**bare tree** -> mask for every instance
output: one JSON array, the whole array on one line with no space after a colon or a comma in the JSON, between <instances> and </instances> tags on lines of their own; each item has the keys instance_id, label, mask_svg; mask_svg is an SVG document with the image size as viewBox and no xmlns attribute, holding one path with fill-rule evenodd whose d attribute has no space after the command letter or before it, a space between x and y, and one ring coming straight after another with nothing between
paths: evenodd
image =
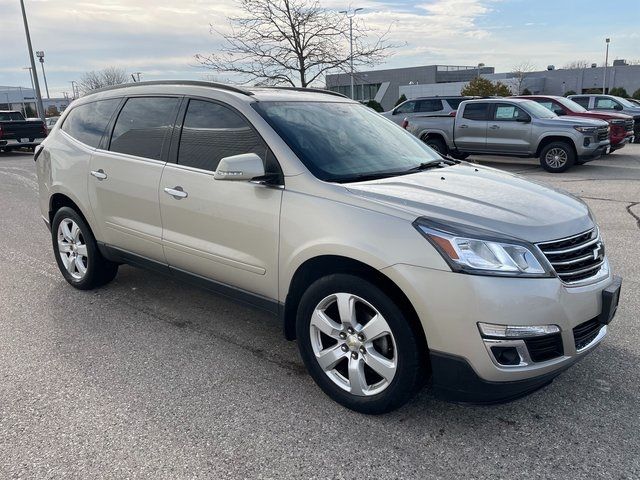
<instances>
[{"instance_id":1,"label":"bare tree","mask_svg":"<svg viewBox=\"0 0 640 480\"><path fill-rule=\"evenodd\" d=\"M517 95L521 95L523 93L525 80L527 75L532 72L536 70L536 66L528 61L525 61L513 67L512 72L514 80L515 80L514 85Z\"/></svg>"},{"instance_id":2,"label":"bare tree","mask_svg":"<svg viewBox=\"0 0 640 480\"><path fill-rule=\"evenodd\" d=\"M102 70L86 72L81 78L78 83L79 90L84 94L86 94L94 90L108 86L118 85L128 83L129 79L126 73L123 69L116 67L109 67Z\"/></svg>"},{"instance_id":3,"label":"bare tree","mask_svg":"<svg viewBox=\"0 0 640 480\"><path fill-rule=\"evenodd\" d=\"M218 72L238 74L250 81L265 85L285 85L306 87L322 78L330 70L347 71L351 60L349 49L349 23L345 16L321 7L317 0L237 0L238 7L242 12L241 16L229 18L230 33L221 33L211 25L211 33L223 37L224 45L218 52L207 55L197 54L196 59L204 66ZM388 30L381 35L376 36L360 21L354 18L353 29L353 67L370 66L380 62L389 55L391 49L395 47L387 41Z\"/></svg>"},{"instance_id":4,"label":"bare tree","mask_svg":"<svg viewBox=\"0 0 640 480\"><path fill-rule=\"evenodd\" d=\"M566 63L563 67L563 69L585 69L590 67L590 63L586 60L575 60L577 61L573 61Z\"/></svg>"}]
</instances>

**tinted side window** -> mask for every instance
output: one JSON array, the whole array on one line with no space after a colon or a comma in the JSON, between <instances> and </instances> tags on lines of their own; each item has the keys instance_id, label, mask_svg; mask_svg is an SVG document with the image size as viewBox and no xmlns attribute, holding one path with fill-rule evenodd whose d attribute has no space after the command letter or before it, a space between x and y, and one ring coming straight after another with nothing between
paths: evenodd
<instances>
[{"instance_id":1,"label":"tinted side window","mask_svg":"<svg viewBox=\"0 0 640 480\"><path fill-rule=\"evenodd\" d=\"M265 161L267 150L266 145L246 120L232 109L216 103L199 100L190 100L185 117L180 143L178 157L178 164L184 165L206 170L215 171L221 159L225 157L248 153L256 153ZM264 169L269 171L268 165Z\"/></svg>"},{"instance_id":2,"label":"tinted side window","mask_svg":"<svg viewBox=\"0 0 640 480\"><path fill-rule=\"evenodd\" d=\"M422 100L417 103L416 112L434 112L443 110L442 104L441 100L432 99L428 100Z\"/></svg>"},{"instance_id":3,"label":"tinted side window","mask_svg":"<svg viewBox=\"0 0 640 480\"><path fill-rule=\"evenodd\" d=\"M589 106L589 97L573 97L570 99L579 104L585 108L588 108Z\"/></svg>"},{"instance_id":4,"label":"tinted side window","mask_svg":"<svg viewBox=\"0 0 640 480\"><path fill-rule=\"evenodd\" d=\"M145 97L128 99L119 115L114 128L109 149L113 151L157 160L161 159L163 146L168 137L174 123L179 98Z\"/></svg>"},{"instance_id":5,"label":"tinted side window","mask_svg":"<svg viewBox=\"0 0 640 480\"><path fill-rule=\"evenodd\" d=\"M107 99L85 104L74 108L67 116L61 129L77 140L91 147L98 147L105 130L121 99Z\"/></svg>"},{"instance_id":6,"label":"tinted side window","mask_svg":"<svg viewBox=\"0 0 640 480\"><path fill-rule=\"evenodd\" d=\"M496 104L494 115L494 120L499 121L515 121L519 119L528 119L528 114L518 107L514 105L510 104Z\"/></svg>"},{"instance_id":7,"label":"tinted side window","mask_svg":"<svg viewBox=\"0 0 640 480\"><path fill-rule=\"evenodd\" d=\"M472 103L465 106L463 114L463 118L471 120L478 120L482 121L484 120L488 120L489 103Z\"/></svg>"},{"instance_id":8,"label":"tinted side window","mask_svg":"<svg viewBox=\"0 0 640 480\"><path fill-rule=\"evenodd\" d=\"M464 98L449 98L451 99L446 99L446 100L449 105L453 110L457 110L461 102L465 100Z\"/></svg>"},{"instance_id":9,"label":"tinted side window","mask_svg":"<svg viewBox=\"0 0 640 480\"><path fill-rule=\"evenodd\" d=\"M410 101L401 105L397 108L395 112L396 114L409 113L413 113L415 109L416 103L415 101Z\"/></svg>"}]
</instances>

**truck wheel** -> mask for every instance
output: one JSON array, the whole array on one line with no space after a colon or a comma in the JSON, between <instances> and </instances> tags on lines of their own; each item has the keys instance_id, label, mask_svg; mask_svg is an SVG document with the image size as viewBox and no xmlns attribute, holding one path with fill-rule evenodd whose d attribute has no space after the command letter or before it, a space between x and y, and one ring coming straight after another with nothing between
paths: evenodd
<instances>
[{"instance_id":1,"label":"truck wheel","mask_svg":"<svg viewBox=\"0 0 640 480\"><path fill-rule=\"evenodd\" d=\"M576 156L572 146L565 142L552 142L543 148L540 155L540 165L547 171L553 173L560 173L565 171L575 164Z\"/></svg>"},{"instance_id":2,"label":"truck wheel","mask_svg":"<svg viewBox=\"0 0 640 480\"><path fill-rule=\"evenodd\" d=\"M398 408L412 397L426 381L425 367L427 348L421 340L421 336L394 301L381 289L361 277L345 274L333 274L322 278L313 283L303 295L298 307L296 323L298 347L307 370L318 385L329 397L348 408L365 414L381 414Z\"/></svg>"},{"instance_id":3,"label":"truck wheel","mask_svg":"<svg viewBox=\"0 0 640 480\"><path fill-rule=\"evenodd\" d=\"M464 160L469 157L469 154L467 153L453 153L454 152L450 153L451 158L452 157L459 160Z\"/></svg>"},{"instance_id":4,"label":"truck wheel","mask_svg":"<svg viewBox=\"0 0 640 480\"><path fill-rule=\"evenodd\" d=\"M438 153L444 156L448 154L448 149L445 143L441 139L437 138L428 138L423 140L427 145Z\"/></svg>"}]
</instances>

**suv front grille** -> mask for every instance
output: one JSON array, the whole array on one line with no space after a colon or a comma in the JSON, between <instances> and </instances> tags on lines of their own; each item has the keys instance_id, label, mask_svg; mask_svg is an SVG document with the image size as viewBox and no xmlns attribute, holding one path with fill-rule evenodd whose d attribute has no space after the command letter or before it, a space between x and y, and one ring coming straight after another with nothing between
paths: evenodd
<instances>
[{"instance_id":1,"label":"suv front grille","mask_svg":"<svg viewBox=\"0 0 640 480\"><path fill-rule=\"evenodd\" d=\"M597 141L600 142L608 139L609 137L609 127L599 127L597 131Z\"/></svg>"},{"instance_id":2,"label":"suv front grille","mask_svg":"<svg viewBox=\"0 0 640 480\"><path fill-rule=\"evenodd\" d=\"M633 119L629 119L625 121L625 131L630 132L634 130L634 121Z\"/></svg>"},{"instance_id":3,"label":"suv front grille","mask_svg":"<svg viewBox=\"0 0 640 480\"><path fill-rule=\"evenodd\" d=\"M576 350L580 350L590 344L597 336L603 326L596 317L573 328L573 332Z\"/></svg>"},{"instance_id":4,"label":"suv front grille","mask_svg":"<svg viewBox=\"0 0 640 480\"><path fill-rule=\"evenodd\" d=\"M605 262L605 251L597 227L586 232L559 240L539 243L537 245L548 260L561 280L567 283L575 283L587 279L596 275Z\"/></svg>"},{"instance_id":5,"label":"suv front grille","mask_svg":"<svg viewBox=\"0 0 640 480\"><path fill-rule=\"evenodd\" d=\"M532 361L537 362L541 362L553 359L563 355L564 353L562 339L560 333L559 333L539 337L525 338L525 343Z\"/></svg>"}]
</instances>

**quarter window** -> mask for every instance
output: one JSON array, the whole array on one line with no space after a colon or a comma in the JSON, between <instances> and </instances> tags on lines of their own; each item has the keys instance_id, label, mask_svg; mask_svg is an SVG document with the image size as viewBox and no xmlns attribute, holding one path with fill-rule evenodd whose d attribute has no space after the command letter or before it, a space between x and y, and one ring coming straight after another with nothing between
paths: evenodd
<instances>
[{"instance_id":1,"label":"quarter window","mask_svg":"<svg viewBox=\"0 0 640 480\"><path fill-rule=\"evenodd\" d=\"M464 106L463 118L471 120L485 121L488 120L489 103L471 103Z\"/></svg>"},{"instance_id":2,"label":"quarter window","mask_svg":"<svg viewBox=\"0 0 640 480\"><path fill-rule=\"evenodd\" d=\"M110 150L116 152L157 160L161 160L163 147L169 136L170 131L173 127L179 99L163 97L138 97L128 99L120 113L116 122L111 139Z\"/></svg>"},{"instance_id":3,"label":"quarter window","mask_svg":"<svg viewBox=\"0 0 640 480\"><path fill-rule=\"evenodd\" d=\"M89 146L96 148L98 147L107 126L121 99L109 99L89 103L77 106L71 110L67 116L61 129L77 140Z\"/></svg>"},{"instance_id":4,"label":"quarter window","mask_svg":"<svg viewBox=\"0 0 640 480\"><path fill-rule=\"evenodd\" d=\"M215 171L221 159L230 156L249 153L257 153L263 160L270 159L264 169L268 172L274 172L272 155L267 156L267 150L266 145L247 121L232 109L217 103L199 100L190 100L185 117L180 143L178 157L178 163L184 165L206 170Z\"/></svg>"}]
</instances>

